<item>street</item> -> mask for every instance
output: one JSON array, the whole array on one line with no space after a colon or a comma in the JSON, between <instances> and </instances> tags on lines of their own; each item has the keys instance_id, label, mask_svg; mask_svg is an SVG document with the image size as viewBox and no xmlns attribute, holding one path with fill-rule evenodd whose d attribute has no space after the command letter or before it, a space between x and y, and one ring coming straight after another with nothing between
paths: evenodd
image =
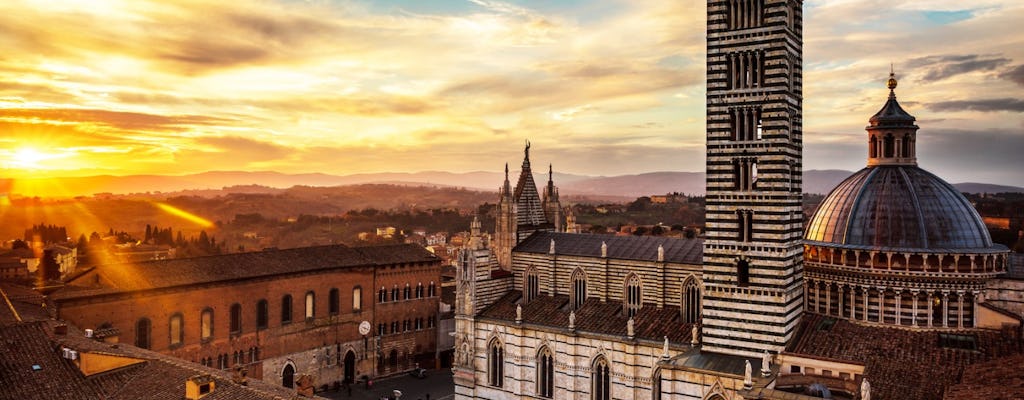
<instances>
[{"instance_id":1,"label":"street","mask_svg":"<svg viewBox=\"0 0 1024 400\"><path fill-rule=\"evenodd\" d=\"M451 369L434 369L427 371L427 378L420 379L404 374L374 382L373 387L368 389L365 384L353 385L349 396L347 389L317 393L318 396L339 400L379 400L384 396L391 396L396 389L402 392L401 400L426 400L428 395L430 400L449 400L453 397L454 387Z\"/></svg>"}]
</instances>

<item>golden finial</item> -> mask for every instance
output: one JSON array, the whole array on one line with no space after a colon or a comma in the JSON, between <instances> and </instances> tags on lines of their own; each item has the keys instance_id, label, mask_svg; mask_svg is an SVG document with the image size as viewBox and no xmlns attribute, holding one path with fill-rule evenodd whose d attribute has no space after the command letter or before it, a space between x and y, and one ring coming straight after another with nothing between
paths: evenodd
<instances>
[{"instance_id":1,"label":"golden finial","mask_svg":"<svg viewBox=\"0 0 1024 400\"><path fill-rule=\"evenodd\" d=\"M889 81L888 79L887 85L890 90L894 90L897 86L897 80L895 79L894 68L893 64L891 64Z\"/></svg>"}]
</instances>

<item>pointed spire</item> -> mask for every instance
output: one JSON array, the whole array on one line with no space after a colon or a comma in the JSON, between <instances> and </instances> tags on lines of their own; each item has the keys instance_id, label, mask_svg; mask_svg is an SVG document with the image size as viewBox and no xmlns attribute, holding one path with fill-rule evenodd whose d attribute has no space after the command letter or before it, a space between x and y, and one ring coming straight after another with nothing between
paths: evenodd
<instances>
[{"instance_id":1,"label":"pointed spire","mask_svg":"<svg viewBox=\"0 0 1024 400\"><path fill-rule=\"evenodd\" d=\"M549 165L549 183L553 183L553 166L550 162Z\"/></svg>"},{"instance_id":2,"label":"pointed spire","mask_svg":"<svg viewBox=\"0 0 1024 400\"><path fill-rule=\"evenodd\" d=\"M511 194L511 187L509 179L509 171L508 164L506 161L505 168L505 177L503 185L501 191L501 195L506 196Z\"/></svg>"}]
</instances>

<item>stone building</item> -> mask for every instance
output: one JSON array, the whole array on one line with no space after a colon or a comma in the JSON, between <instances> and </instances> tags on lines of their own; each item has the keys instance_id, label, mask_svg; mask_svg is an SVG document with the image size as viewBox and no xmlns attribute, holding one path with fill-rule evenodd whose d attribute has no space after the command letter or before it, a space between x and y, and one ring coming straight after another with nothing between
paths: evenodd
<instances>
[{"instance_id":1,"label":"stone building","mask_svg":"<svg viewBox=\"0 0 1024 400\"><path fill-rule=\"evenodd\" d=\"M434 283L439 281L441 264L437 258L417 245L350 247L337 245L182 259L164 260L99 266L71 280L68 285L51 295L57 317L84 329L109 332L134 345L219 369L243 366L251 377L292 387L298 374L311 375L320 386L367 376L390 374L413 368L418 360L433 360L436 337L435 322L439 298Z\"/></svg>"},{"instance_id":2,"label":"stone building","mask_svg":"<svg viewBox=\"0 0 1024 400\"><path fill-rule=\"evenodd\" d=\"M916 127L892 96L868 127L871 149L868 168L852 176L827 198L805 231L801 207L802 133L802 2L798 0L708 0L707 78L707 226L702 239L621 237L560 232L538 197L528 174L512 189L507 174L499 202L495 244L488 243L475 220L469 244L458 257L454 372L456 399L692 399L701 400L849 398L914 399L959 398L995 376L1007 376L1024 350L1020 316L999 307L996 298L1016 295L1012 285L995 285L1005 276L1006 248L993 244L975 212L950 185L916 167ZM1010 383L1003 386L1010 398L1024 397L1024 387ZM523 171L529 171L528 146Z\"/></svg>"}]
</instances>

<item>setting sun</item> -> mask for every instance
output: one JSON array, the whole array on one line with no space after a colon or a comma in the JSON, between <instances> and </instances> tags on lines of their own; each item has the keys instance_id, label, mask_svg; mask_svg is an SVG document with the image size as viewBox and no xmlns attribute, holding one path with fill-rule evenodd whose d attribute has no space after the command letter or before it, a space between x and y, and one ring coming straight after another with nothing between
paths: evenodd
<instances>
[{"instance_id":1,"label":"setting sun","mask_svg":"<svg viewBox=\"0 0 1024 400\"><path fill-rule=\"evenodd\" d=\"M35 169L40 168L39 162L49 159L54 156L42 153L32 148L21 148L14 152L11 158L12 166L16 168L31 169Z\"/></svg>"}]
</instances>

